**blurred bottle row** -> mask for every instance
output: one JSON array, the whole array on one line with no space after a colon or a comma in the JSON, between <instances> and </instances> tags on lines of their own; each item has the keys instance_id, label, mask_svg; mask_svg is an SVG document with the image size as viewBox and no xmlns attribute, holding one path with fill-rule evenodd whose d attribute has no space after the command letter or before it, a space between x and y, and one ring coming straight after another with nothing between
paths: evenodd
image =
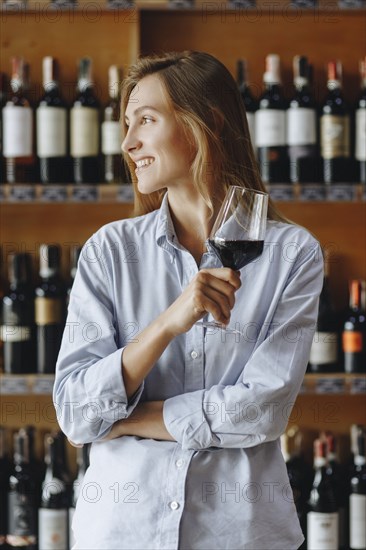
<instances>
[{"instance_id":1,"label":"blurred bottle row","mask_svg":"<svg viewBox=\"0 0 366 550\"><path fill-rule=\"evenodd\" d=\"M343 462L339 460L337 437L330 431L320 433L313 443L313 468L307 460L308 450L304 444L304 434L294 425L281 437L282 452L285 459L291 487L301 526L306 540L301 547L309 550L366 549L366 445L366 427L359 425L351 425L350 439L347 443L352 457Z\"/></svg>"},{"instance_id":2,"label":"blurred bottle row","mask_svg":"<svg viewBox=\"0 0 366 550\"><path fill-rule=\"evenodd\" d=\"M354 279L349 281L349 304L348 311L336 311L330 290L330 256L325 253L323 286L319 301L319 309L316 329L310 353L308 368L308 372L319 373L345 372L350 373L366 373L366 280Z\"/></svg>"},{"instance_id":3,"label":"blurred bottle row","mask_svg":"<svg viewBox=\"0 0 366 550\"><path fill-rule=\"evenodd\" d=\"M1 299L1 326L0 339L3 349L3 366L6 373L16 374L35 373L54 373L66 320L67 308L72 284L76 273L77 263L81 250L81 246L73 246L70 250L70 276L68 282L61 277L61 247L56 244L48 245L43 243L39 250L39 280L34 284L34 268L32 256L28 253L12 254L8 256L8 279L7 290L3 292Z\"/></svg>"},{"instance_id":4,"label":"blurred bottle row","mask_svg":"<svg viewBox=\"0 0 366 550\"><path fill-rule=\"evenodd\" d=\"M39 277L35 284L34 279L34 261L29 253L8 254L7 284L0 286L1 309L0 314L0 345L2 342L3 368L7 374L21 374L32 373L49 374L54 372L65 324L70 291L76 272L78 259L81 252L81 246L75 246L70 249L70 276L68 281L63 280L60 270L61 266L61 247L56 244L41 244L39 251ZM358 279L349 281L349 309L338 313L334 308L329 287L328 261L326 267L323 288L320 298L318 320L309 359L308 372L317 373L330 373L334 372L361 373L366 372L366 282Z\"/></svg>"},{"instance_id":5,"label":"blurred bottle row","mask_svg":"<svg viewBox=\"0 0 366 550\"><path fill-rule=\"evenodd\" d=\"M47 433L44 437L44 456L40 461L35 455L35 437L39 436L33 426L28 426L13 433L12 445L9 445L9 436L4 428L0 428L0 549L17 548L21 547L27 550L66 550L74 544L71 528L72 518L84 475L89 463L89 444L77 449L77 474L75 478L71 475L67 458L67 441L62 432Z\"/></svg>"},{"instance_id":6,"label":"blurred bottle row","mask_svg":"<svg viewBox=\"0 0 366 550\"><path fill-rule=\"evenodd\" d=\"M121 133L119 99L122 77L122 70L116 66L109 67L109 103L102 109L92 78L92 63L90 58L82 58L79 63L76 97L69 106L60 94L57 61L51 57L43 58L43 96L35 105L31 98L35 96L29 80L29 66L22 57L12 58L12 71L9 90L5 83L6 77L2 73L0 96L2 115L2 162L3 180L9 183L119 183L130 182L121 154ZM293 86L290 99L286 98L282 84L280 58L277 54L270 54L266 58L263 80L264 91L257 100L247 77L247 61L243 59L237 61L237 83L246 109L249 128L263 181L267 183L366 183L366 58L359 62L361 85L359 99L351 108L342 93L342 64L340 60L329 61L327 65L327 88L321 101L317 101L313 92L312 68L306 56L298 55L293 58ZM209 88L197 91L206 94Z\"/></svg>"}]
</instances>

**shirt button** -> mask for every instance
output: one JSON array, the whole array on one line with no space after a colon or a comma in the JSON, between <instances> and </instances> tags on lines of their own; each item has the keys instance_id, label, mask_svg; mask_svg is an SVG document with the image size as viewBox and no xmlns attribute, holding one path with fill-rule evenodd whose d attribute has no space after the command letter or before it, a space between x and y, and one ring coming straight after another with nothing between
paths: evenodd
<instances>
[{"instance_id":1,"label":"shirt button","mask_svg":"<svg viewBox=\"0 0 366 550\"><path fill-rule=\"evenodd\" d=\"M170 504L170 508L173 510L177 510L179 507L179 503L175 501L172 501Z\"/></svg>"},{"instance_id":2,"label":"shirt button","mask_svg":"<svg viewBox=\"0 0 366 550\"><path fill-rule=\"evenodd\" d=\"M192 359L196 359L198 356L198 354L195 350L191 352L191 355Z\"/></svg>"},{"instance_id":3,"label":"shirt button","mask_svg":"<svg viewBox=\"0 0 366 550\"><path fill-rule=\"evenodd\" d=\"M183 459L178 459L175 464L176 464L177 469L178 468L182 468L185 462Z\"/></svg>"}]
</instances>

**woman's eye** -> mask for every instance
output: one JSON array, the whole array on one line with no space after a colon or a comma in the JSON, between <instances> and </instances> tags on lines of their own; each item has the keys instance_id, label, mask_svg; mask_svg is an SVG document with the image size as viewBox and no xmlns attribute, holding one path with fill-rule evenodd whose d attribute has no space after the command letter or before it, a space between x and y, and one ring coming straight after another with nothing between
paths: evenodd
<instances>
[{"instance_id":1,"label":"woman's eye","mask_svg":"<svg viewBox=\"0 0 366 550\"><path fill-rule=\"evenodd\" d=\"M154 120L151 117L147 116L143 116L142 119L142 124L144 124L152 122Z\"/></svg>"}]
</instances>

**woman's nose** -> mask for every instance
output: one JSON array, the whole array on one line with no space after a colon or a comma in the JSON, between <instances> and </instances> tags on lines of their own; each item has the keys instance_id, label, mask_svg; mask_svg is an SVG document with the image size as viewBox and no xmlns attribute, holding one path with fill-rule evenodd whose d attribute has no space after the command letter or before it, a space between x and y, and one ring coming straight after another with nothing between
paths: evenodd
<instances>
[{"instance_id":1,"label":"woman's nose","mask_svg":"<svg viewBox=\"0 0 366 550\"><path fill-rule=\"evenodd\" d=\"M131 128L129 128L122 142L121 148L124 153L128 153L139 147L139 142L135 133L136 132L133 132Z\"/></svg>"}]
</instances>

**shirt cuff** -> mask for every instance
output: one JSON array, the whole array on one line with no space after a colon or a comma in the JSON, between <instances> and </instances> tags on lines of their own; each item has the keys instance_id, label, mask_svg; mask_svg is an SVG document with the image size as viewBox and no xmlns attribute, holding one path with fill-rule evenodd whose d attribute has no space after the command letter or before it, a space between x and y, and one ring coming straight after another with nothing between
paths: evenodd
<instances>
[{"instance_id":1,"label":"shirt cuff","mask_svg":"<svg viewBox=\"0 0 366 550\"><path fill-rule=\"evenodd\" d=\"M204 390L200 390L191 393L179 395L165 400L163 407L163 418L166 428L170 434L177 442L181 444L183 450L200 450L209 448L214 444L212 434L205 414L202 405L204 397Z\"/></svg>"}]
</instances>

